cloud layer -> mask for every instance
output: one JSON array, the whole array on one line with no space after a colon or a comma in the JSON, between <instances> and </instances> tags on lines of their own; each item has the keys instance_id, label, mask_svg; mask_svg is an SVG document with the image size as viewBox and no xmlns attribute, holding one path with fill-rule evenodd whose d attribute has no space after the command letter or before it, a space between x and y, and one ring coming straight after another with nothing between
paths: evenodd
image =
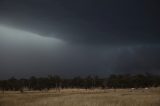
<instances>
[{"instance_id":1,"label":"cloud layer","mask_svg":"<svg viewBox=\"0 0 160 106\"><path fill-rule=\"evenodd\" d=\"M160 20L159 7L157 1L121 0L56 0L0 0L0 73L0 77L4 78L12 76L19 76L19 77L35 75L40 76L51 74L57 74L67 76L88 75L90 74L95 75L106 76L113 73L142 73L149 72L158 74L160 69L159 65L160 59L160 35L159 28Z\"/></svg>"},{"instance_id":2,"label":"cloud layer","mask_svg":"<svg viewBox=\"0 0 160 106\"><path fill-rule=\"evenodd\" d=\"M0 12L1 17L0 18L0 23L4 23L7 24L36 33L40 33L40 35L57 37L58 38L66 40L69 42L77 43L101 44L115 45L142 44L159 44L160 37L159 27L160 22L159 20L160 16L158 11L158 7L156 1L148 1L130 0L132 1L124 0L121 1L117 0L106 0L108 1L100 0L77 0L79 1L71 0L44 0L26 0L28 1L16 0L12 1L6 0L1 0L0 7L1 7Z\"/></svg>"}]
</instances>

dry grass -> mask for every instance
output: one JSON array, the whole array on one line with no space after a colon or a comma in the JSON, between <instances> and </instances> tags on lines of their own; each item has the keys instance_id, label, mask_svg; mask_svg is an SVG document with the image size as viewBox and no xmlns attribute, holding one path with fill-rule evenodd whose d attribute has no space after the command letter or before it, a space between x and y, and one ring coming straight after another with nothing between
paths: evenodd
<instances>
[{"instance_id":1,"label":"dry grass","mask_svg":"<svg viewBox=\"0 0 160 106\"><path fill-rule=\"evenodd\" d=\"M67 89L60 91L62 92L57 92L54 90L52 90L48 92L27 92L23 94L21 94L18 92L7 92L4 94L1 93L0 96L0 106L160 106L160 88L153 88L151 89L146 90L142 89L136 90L131 92L130 90L126 89L119 89L115 91L110 89L110 90L93 90L73 89Z\"/></svg>"}]
</instances>

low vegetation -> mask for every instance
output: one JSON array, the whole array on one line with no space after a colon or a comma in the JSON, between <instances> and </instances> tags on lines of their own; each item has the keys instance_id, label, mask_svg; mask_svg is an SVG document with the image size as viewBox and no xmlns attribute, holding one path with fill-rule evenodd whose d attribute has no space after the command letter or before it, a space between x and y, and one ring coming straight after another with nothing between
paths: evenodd
<instances>
[{"instance_id":1,"label":"low vegetation","mask_svg":"<svg viewBox=\"0 0 160 106\"><path fill-rule=\"evenodd\" d=\"M78 77L67 79L58 76L38 77L40 78L35 77L31 77L28 79L17 79L13 77L7 80L0 80L0 106L160 106L160 76L158 75L144 74L146 75L126 75L112 75L106 78L99 78L98 76Z\"/></svg>"},{"instance_id":2,"label":"low vegetation","mask_svg":"<svg viewBox=\"0 0 160 106\"><path fill-rule=\"evenodd\" d=\"M55 90L49 90L48 92L36 91L28 91L24 93L23 94L18 92L13 91L9 91L0 94L0 106L160 106L160 88L150 88L148 89L134 89L136 90L128 89L115 89L117 90L111 89L104 89L106 90L98 89L91 90L81 89L64 89L59 92L58 92Z\"/></svg>"}]
</instances>

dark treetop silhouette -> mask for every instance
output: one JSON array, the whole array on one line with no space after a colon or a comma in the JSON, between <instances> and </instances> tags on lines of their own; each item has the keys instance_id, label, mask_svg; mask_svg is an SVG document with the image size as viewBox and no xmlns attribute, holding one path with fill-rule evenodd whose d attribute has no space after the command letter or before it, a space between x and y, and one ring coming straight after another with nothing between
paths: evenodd
<instances>
[{"instance_id":1,"label":"dark treetop silhouette","mask_svg":"<svg viewBox=\"0 0 160 106\"><path fill-rule=\"evenodd\" d=\"M101 88L105 89L106 88L139 88L152 87L156 87L160 86L160 76L156 75L148 74L148 73L144 75L128 75L130 74L122 75L112 75L106 78L100 78L97 76L88 76L84 78L80 77L71 78L65 79L67 78L62 78L58 76L39 77L38 78L33 76L28 79L17 79L13 77L7 80L1 80L0 83L0 88L2 91L9 90L18 90L23 91L24 88L26 88L29 90L41 90L50 89L57 88L55 89L72 88L81 88L88 89Z\"/></svg>"}]
</instances>

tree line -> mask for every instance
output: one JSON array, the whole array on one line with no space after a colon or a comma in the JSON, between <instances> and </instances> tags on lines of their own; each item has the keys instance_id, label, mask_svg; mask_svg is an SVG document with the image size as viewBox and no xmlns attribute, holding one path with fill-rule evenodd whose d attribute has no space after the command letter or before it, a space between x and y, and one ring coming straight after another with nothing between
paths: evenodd
<instances>
[{"instance_id":1,"label":"tree line","mask_svg":"<svg viewBox=\"0 0 160 106\"><path fill-rule=\"evenodd\" d=\"M24 87L25 88L29 90L44 90L55 89L74 88L90 89L99 88L105 89L106 88L139 88L152 87L156 87L160 86L160 75L144 74L146 75L141 74L135 75L131 75L128 74L124 75L110 75L110 76L105 78L101 78L97 76L78 77L70 78L63 78L59 76L55 75L56 76L40 77L35 77L33 76L27 79L17 79L14 77L11 78L7 80L0 80L0 90L5 91L9 90L18 91L23 91Z\"/></svg>"}]
</instances>

